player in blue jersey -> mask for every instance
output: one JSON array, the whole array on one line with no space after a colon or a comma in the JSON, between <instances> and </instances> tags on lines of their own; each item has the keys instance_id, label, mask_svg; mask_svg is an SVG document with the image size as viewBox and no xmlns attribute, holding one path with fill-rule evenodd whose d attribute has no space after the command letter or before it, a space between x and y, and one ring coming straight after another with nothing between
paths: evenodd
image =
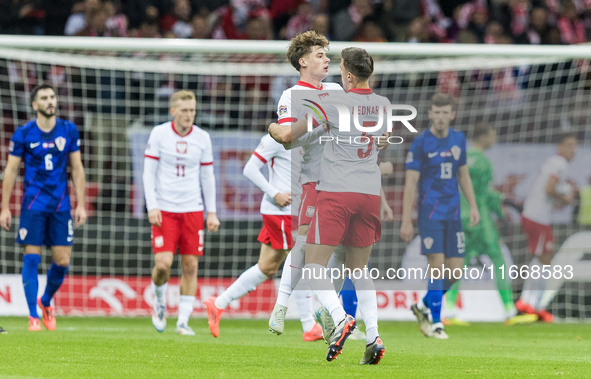
<instances>
[{"instance_id":1,"label":"player in blue jersey","mask_svg":"<svg viewBox=\"0 0 591 379\"><path fill-rule=\"evenodd\" d=\"M417 318L421 330L425 336L441 339L448 339L440 315L443 294L455 280L460 279L446 274L442 279L441 274L443 266L451 270L462 267L465 249L460 213L460 198L458 184L470 205L470 225L476 225L479 221L479 215L475 199L472 183L466 163L466 138L464 134L449 127L450 123L455 118L454 99L449 95L438 93L432 97L431 106L428 112L431 127L413 141L406 160L406 177L403 201L403 210L400 236L407 243L411 242L414 232L411 215L418 184L419 194L417 201L419 231L422 241L421 248L423 254L427 255L430 270L427 295L421 300L410 308ZM428 320L428 310L431 310L432 324Z\"/></svg>"},{"instance_id":2,"label":"player in blue jersey","mask_svg":"<svg viewBox=\"0 0 591 379\"><path fill-rule=\"evenodd\" d=\"M49 331L57 328L50 301L61 285L68 270L73 239L73 223L70 207L70 199L68 190L67 165L69 160L77 204L73 214L76 226L82 225L87 219L84 196L85 188L85 176L80 153L80 141L78 129L73 123L56 117L57 103L55 90L49 85L43 84L34 88L31 93L31 103L38 116L16 130L10 142L8 161L4 173L0 219L0 226L7 231L11 228L12 216L9 206L11 195L21 161L24 160L25 170L20 222L16 240L24 247L22 278L29 311L29 331L41 331L41 324L37 309L38 304L43 313L43 324ZM47 284L43 296L37 300L38 286L38 269L42 245L51 246L53 262L47 274Z\"/></svg>"}]
</instances>

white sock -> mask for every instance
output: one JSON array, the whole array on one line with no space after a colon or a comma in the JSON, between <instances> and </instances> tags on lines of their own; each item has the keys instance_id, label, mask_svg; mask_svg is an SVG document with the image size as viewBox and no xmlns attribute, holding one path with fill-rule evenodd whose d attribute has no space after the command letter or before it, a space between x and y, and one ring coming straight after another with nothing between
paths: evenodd
<instances>
[{"instance_id":1,"label":"white sock","mask_svg":"<svg viewBox=\"0 0 591 379\"><path fill-rule=\"evenodd\" d=\"M305 264L306 235L297 235L295 244L290 253L291 257L290 269L291 273L291 290L293 291L297 286L300 280L301 276L301 271Z\"/></svg>"},{"instance_id":2,"label":"white sock","mask_svg":"<svg viewBox=\"0 0 591 379\"><path fill-rule=\"evenodd\" d=\"M332 270L337 268L344 272L345 265L346 261L346 248L340 245L335 248L332 254L326 267ZM336 275L333 275L333 282L336 292L339 293L342 289L344 282L345 277L342 275L337 278L336 279Z\"/></svg>"},{"instance_id":3,"label":"white sock","mask_svg":"<svg viewBox=\"0 0 591 379\"><path fill-rule=\"evenodd\" d=\"M421 296L416 304L417 304L417 307L419 310L424 312L424 311L428 310L428 307L424 304L423 299Z\"/></svg>"},{"instance_id":4,"label":"white sock","mask_svg":"<svg viewBox=\"0 0 591 379\"><path fill-rule=\"evenodd\" d=\"M278 304L287 307L288 305L289 298L292 293L291 282L292 284L292 276L291 263L292 251L287 256L284 264L280 282L276 304Z\"/></svg>"},{"instance_id":5,"label":"white sock","mask_svg":"<svg viewBox=\"0 0 591 379\"><path fill-rule=\"evenodd\" d=\"M155 304L157 305L161 305L166 306L166 295L168 284L168 282L165 283L159 286L155 285L155 284L152 280L151 285L155 295Z\"/></svg>"},{"instance_id":6,"label":"white sock","mask_svg":"<svg viewBox=\"0 0 591 379\"><path fill-rule=\"evenodd\" d=\"M258 263L244 272L219 296L215 299L215 306L220 309L225 309L228 305L232 301L240 298L252 291L260 284L269 278L259 269Z\"/></svg>"},{"instance_id":7,"label":"white sock","mask_svg":"<svg viewBox=\"0 0 591 379\"><path fill-rule=\"evenodd\" d=\"M368 344L373 342L378 335L378 313L377 300L375 288L373 281L369 275L369 270L364 267L361 277L356 278L353 274L352 281L355 287L358 300L358 307L360 311L366 327L366 341Z\"/></svg>"},{"instance_id":8,"label":"white sock","mask_svg":"<svg viewBox=\"0 0 591 379\"><path fill-rule=\"evenodd\" d=\"M180 298L178 314L178 324L187 324L190 317L193 311L194 307L195 296L181 295Z\"/></svg>"},{"instance_id":9,"label":"white sock","mask_svg":"<svg viewBox=\"0 0 591 379\"><path fill-rule=\"evenodd\" d=\"M307 281L321 305L329 311L336 326L346 317L346 314L330 279L326 273L326 267L319 264L306 264L303 277Z\"/></svg>"},{"instance_id":10,"label":"white sock","mask_svg":"<svg viewBox=\"0 0 591 379\"><path fill-rule=\"evenodd\" d=\"M315 326L315 322L313 316L313 292L310 290L298 290L293 291L293 295L296 301L302 325L303 332L309 332Z\"/></svg>"},{"instance_id":11,"label":"white sock","mask_svg":"<svg viewBox=\"0 0 591 379\"><path fill-rule=\"evenodd\" d=\"M531 275L524 281L523 290L520 299L526 304L530 305L535 308L537 301L537 295L536 291L538 286L537 279L532 279ZM540 263L537 257L533 257L529 267L530 268L529 272L531 273L531 269L537 265L540 269L539 265Z\"/></svg>"}]
</instances>

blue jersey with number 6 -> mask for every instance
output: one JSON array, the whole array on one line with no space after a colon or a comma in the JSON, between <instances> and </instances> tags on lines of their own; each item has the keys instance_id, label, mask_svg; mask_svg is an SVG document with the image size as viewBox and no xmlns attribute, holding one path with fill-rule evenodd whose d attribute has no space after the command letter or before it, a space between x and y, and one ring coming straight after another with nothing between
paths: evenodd
<instances>
[{"instance_id":1,"label":"blue jersey with number 6","mask_svg":"<svg viewBox=\"0 0 591 379\"><path fill-rule=\"evenodd\" d=\"M24 159L25 168L22 209L37 211L55 212L70 211L70 200L68 191L67 172L68 155L80 150L80 139L77 127L72 122L57 118L55 127L49 132L43 132L38 126L35 119L16 129L10 143L9 154Z\"/></svg>"},{"instance_id":2,"label":"blue jersey with number 6","mask_svg":"<svg viewBox=\"0 0 591 379\"><path fill-rule=\"evenodd\" d=\"M457 177L458 168L466 164L466 138L463 133L449 128L448 136L444 138L438 138L428 129L413 141L406 160L406 169L420 171L419 188L419 195L417 201L419 221L436 220L460 220L460 196Z\"/></svg>"}]
</instances>

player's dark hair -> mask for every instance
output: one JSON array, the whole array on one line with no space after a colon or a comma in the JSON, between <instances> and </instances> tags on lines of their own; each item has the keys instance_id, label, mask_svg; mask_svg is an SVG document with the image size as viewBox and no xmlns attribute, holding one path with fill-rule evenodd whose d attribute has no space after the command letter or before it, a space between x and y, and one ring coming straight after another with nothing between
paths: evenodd
<instances>
[{"instance_id":1,"label":"player's dark hair","mask_svg":"<svg viewBox=\"0 0 591 379\"><path fill-rule=\"evenodd\" d=\"M484 123L477 123L474 128L473 131L473 140L477 141L480 137L488 135L490 131L494 129L490 124Z\"/></svg>"},{"instance_id":2,"label":"player's dark hair","mask_svg":"<svg viewBox=\"0 0 591 379\"><path fill-rule=\"evenodd\" d=\"M431 108L434 106L439 107L448 106L446 105L451 105L453 111L455 108L455 102L454 98L450 95L442 93L435 93L431 99Z\"/></svg>"},{"instance_id":3,"label":"player's dark hair","mask_svg":"<svg viewBox=\"0 0 591 379\"><path fill-rule=\"evenodd\" d=\"M50 89L54 91L54 93L56 93L55 89L51 85L44 83L43 83L34 87L31 91L30 97L30 101L31 105L35 100L36 102L37 95L40 90L46 89Z\"/></svg>"},{"instance_id":4,"label":"player's dark hair","mask_svg":"<svg viewBox=\"0 0 591 379\"><path fill-rule=\"evenodd\" d=\"M328 39L323 35L313 30L298 34L292 39L287 54L287 58L296 70L300 71L299 59L310 53L314 46L320 46L324 48L328 47L329 43Z\"/></svg>"},{"instance_id":5,"label":"player's dark hair","mask_svg":"<svg viewBox=\"0 0 591 379\"><path fill-rule=\"evenodd\" d=\"M558 144L561 144L566 140L570 138L573 138L578 141L578 137L576 133L572 132L565 132L567 133L560 134L556 140L557 145Z\"/></svg>"},{"instance_id":6,"label":"player's dark hair","mask_svg":"<svg viewBox=\"0 0 591 379\"><path fill-rule=\"evenodd\" d=\"M350 72L361 81L367 81L372 74L374 69L374 62L372 57L365 49L354 47L350 47L342 50L341 55L345 69Z\"/></svg>"}]
</instances>

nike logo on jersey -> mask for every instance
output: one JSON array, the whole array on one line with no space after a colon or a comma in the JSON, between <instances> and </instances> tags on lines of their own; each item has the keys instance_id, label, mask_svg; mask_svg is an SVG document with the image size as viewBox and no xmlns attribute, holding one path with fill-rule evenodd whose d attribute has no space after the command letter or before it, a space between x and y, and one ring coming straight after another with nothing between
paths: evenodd
<instances>
[{"instance_id":1,"label":"nike logo on jersey","mask_svg":"<svg viewBox=\"0 0 591 379\"><path fill-rule=\"evenodd\" d=\"M67 242L72 242L74 237L73 236L69 236L68 238L67 236Z\"/></svg>"},{"instance_id":2,"label":"nike logo on jersey","mask_svg":"<svg viewBox=\"0 0 591 379\"><path fill-rule=\"evenodd\" d=\"M30 148L33 149L41 144L39 143L41 142L35 142L37 143L32 143L30 144Z\"/></svg>"},{"instance_id":3,"label":"nike logo on jersey","mask_svg":"<svg viewBox=\"0 0 591 379\"><path fill-rule=\"evenodd\" d=\"M438 152L431 152L433 153L428 153L428 158L432 158L438 155L440 153Z\"/></svg>"}]
</instances>

